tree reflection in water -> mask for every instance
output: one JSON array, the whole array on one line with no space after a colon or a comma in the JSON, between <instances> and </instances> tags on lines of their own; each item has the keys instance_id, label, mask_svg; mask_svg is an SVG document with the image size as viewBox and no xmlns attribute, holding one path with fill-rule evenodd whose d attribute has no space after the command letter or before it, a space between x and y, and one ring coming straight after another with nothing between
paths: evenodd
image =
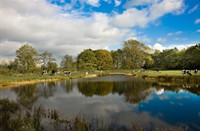
<instances>
[{"instance_id":1,"label":"tree reflection in water","mask_svg":"<svg viewBox=\"0 0 200 131\"><path fill-rule=\"evenodd\" d=\"M48 82L40 83L42 84L38 85L37 92L39 96L44 96L42 97L48 98L52 96L53 96L56 91L56 89L58 82L52 81L54 82Z\"/></svg>"},{"instance_id":2,"label":"tree reflection in water","mask_svg":"<svg viewBox=\"0 0 200 131\"><path fill-rule=\"evenodd\" d=\"M111 91L112 93L113 86L113 82L78 82L78 88L80 92L86 96L91 96L95 95L104 96L108 95Z\"/></svg>"},{"instance_id":3,"label":"tree reflection in water","mask_svg":"<svg viewBox=\"0 0 200 131\"><path fill-rule=\"evenodd\" d=\"M36 84L30 84L32 85L27 85L23 87L19 88L13 88L14 91L17 95L17 102L24 106L24 107L31 108L34 102L37 101L38 97L37 93L36 95L37 91Z\"/></svg>"},{"instance_id":4,"label":"tree reflection in water","mask_svg":"<svg viewBox=\"0 0 200 131\"><path fill-rule=\"evenodd\" d=\"M13 88L13 89L17 96L17 102L24 106L24 107L31 108L34 103L35 102L36 102L39 97L42 96L46 98L48 98L54 95L55 91L56 91L57 83L58 82L43 82L45 83L36 84L32 84L28 85L18 88Z\"/></svg>"},{"instance_id":5,"label":"tree reflection in water","mask_svg":"<svg viewBox=\"0 0 200 131\"><path fill-rule=\"evenodd\" d=\"M78 82L78 88L80 92L86 96L90 96L91 97L94 95L104 96L109 94L110 93L116 94L114 93L116 93L120 95L124 95L125 96L125 100L130 103L137 103L141 101L141 100L145 100L146 97L153 91L148 88L152 85L150 84L152 83L141 80L134 80L130 81L123 81L119 82L111 81L84 81Z\"/></svg>"},{"instance_id":6,"label":"tree reflection in water","mask_svg":"<svg viewBox=\"0 0 200 131\"><path fill-rule=\"evenodd\" d=\"M73 91L73 87L75 86L73 81L70 79L68 80L62 81L60 84L61 86L66 92L68 94Z\"/></svg>"}]
</instances>

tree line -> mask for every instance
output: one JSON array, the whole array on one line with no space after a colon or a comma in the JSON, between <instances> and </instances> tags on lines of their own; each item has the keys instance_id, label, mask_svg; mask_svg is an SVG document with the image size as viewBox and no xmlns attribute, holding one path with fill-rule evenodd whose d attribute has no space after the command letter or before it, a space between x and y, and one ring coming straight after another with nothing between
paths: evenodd
<instances>
[{"instance_id":1,"label":"tree line","mask_svg":"<svg viewBox=\"0 0 200 131\"><path fill-rule=\"evenodd\" d=\"M59 67L60 69L72 71L77 70L84 70L88 71L95 70L122 70L139 69L143 68L144 69L171 69L169 70L178 69L198 69L200 66L200 43L183 50L179 50L176 48L163 50L162 52L158 50L154 50L140 42L135 40L128 40L124 42L122 49L109 51L104 49L93 50L91 49L86 49L84 50L74 58L71 55L67 54L63 57ZM4 74L6 69L10 72L26 73L30 73L39 72L42 70L47 70L48 73L52 70L57 70L58 68L54 55L50 51L45 51L40 53L34 48L28 44L23 44L16 52L16 59L8 64L1 64L1 74Z\"/></svg>"}]
</instances>

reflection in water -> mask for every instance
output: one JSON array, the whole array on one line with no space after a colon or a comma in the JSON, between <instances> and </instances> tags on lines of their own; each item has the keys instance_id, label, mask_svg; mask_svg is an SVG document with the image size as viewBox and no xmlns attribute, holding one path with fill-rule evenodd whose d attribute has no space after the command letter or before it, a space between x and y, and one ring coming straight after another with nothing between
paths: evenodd
<instances>
[{"instance_id":1,"label":"reflection in water","mask_svg":"<svg viewBox=\"0 0 200 131\"><path fill-rule=\"evenodd\" d=\"M17 96L17 102L24 106L25 107L29 108L32 107L33 104L36 100L37 102L38 97L36 93L37 91L36 84L31 84L33 85L28 85L21 88L13 88L13 89Z\"/></svg>"},{"instance_id":2,"label":"reflection in water","mask_svg":"<svg viewBox=\"0 0 200 131\"><path fill-rule=\"evenodd\" d=\"M70 80L66 80L66 81L60 83L63 88L65 89L66 93L68 93L72 92L74 84L74 82L72 82L71 78Z\"/></svg>"},{"instance_id":3,"label":"reflection in water","mask_svg":"<svg viewBox=\"0 0 200 131\"><path fill-rule=\"evenodd\" d=\"M92 95L104 96L108 95L111 91L112 92L113 87L113 83L111 82L91 82L85 81L87 82L79 82L78 84L78 88L80 92L86 96L94 96Z\"/></svg>"},{"instance_id":4,"label":"reflection in water","mask_svg":"<svg viewBox=\"0 0 200 131\"><path fill-rule=\"evenodd\" d=\"M125 100L130 103L137 103L141 101L141 100L145 100L146 97L150 94L151 94L152 90L148 88L152 85L150 84L152 83L141 80L135 79L134 80L122 81L119 82L114 80L108 80L104 79L102 80L87 80L78 82L78 88L80 92L86 96L91 96L96 95L103 96L107 95L112 92L113 93L118 93L119 95L123 95L125 96Z\"/></svg>"},{"instance_id":5,"label":"reflection in water","mask_svg":"<svg viewBox=\"0 0 200 131\"><path fill-rule=\"evenodd\" d=\"M39 96L44 96L42 97L48 98L52 96L53 96L56 91L56 88L58 83L56 82L43 82L45 83L40 83L42 84L38 85L40 87L37 88L37 92Z\"/></svg>"},{"instance_id":6,"label":"reflection in water","mask_svg":"<svg viewBox=\"0 0 200 131\"><path fill-rule=\"evenodd\" d=\"M127 130L132 126L143 127L150 130L157 127L160 128L165 127L174 129L176 127L187 127L191 130L200 130L200 96L200 88L195 86L190 88L174 87L161 87L153 83L138 79L122 75L112 75L108 76L104 76L96 78L84 79L69 80L57 82L46 82L38 84L29 85L19 88L9 89L0 91L0 97L9 96L8 98L16 98L16 101L25 107L28 107L42 105L53 110L55 109L63 116L74 116L81 113L89 119L97 117L101 117L112 124L115 127L121 127L125 126Z\"/></svg>"}]
</instances>

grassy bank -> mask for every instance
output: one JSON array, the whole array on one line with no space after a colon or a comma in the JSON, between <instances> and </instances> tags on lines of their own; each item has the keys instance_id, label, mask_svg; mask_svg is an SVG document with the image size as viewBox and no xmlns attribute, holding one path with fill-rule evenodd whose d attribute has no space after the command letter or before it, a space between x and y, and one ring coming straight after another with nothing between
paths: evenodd
<instances>
[{"instance_id":1,"label":"grassy bank","mask_svg":"<svg viewBox=\"0 0 200 131\"><path fill-rule=\"evenodd\" d=\"M58 74L53 76L48 74L43 75L39 74L20 74L4 75L0 75L0 88L9 87L15 87L23 85L30 84L47 81L53 81L70 79L81 78L94 77L102 75L115 74L123 74L145 79L150 80L156 81L162 85L164 85L172 83L186 83L184 82L191 83L200 83L200 73L196 74L192 73L192 76L184 75L183 75L181 70L174 70L160 71L146 70L148 71L140 70L115 70L113 71L98 71L88 72L88 74L85 73L87 72L74 72L70 75Z\"/></svg>"},{"instance_id":2,"label":"grassy bank","mask_svg":"<svg viewBox=\"0 0 200 131\"><path fill-rule=\"evenodd\" d=\"M46 75L36 74L20 74L4 75L0 75L0 88L9 87L17 87L23 85L36 83L40 82L49 81L54 81L70 79L81 78L96 77L96 74L92 73L88 73L87 76L85 72L75 72L70 75L58 74L54 75L44 74Z\"/></svg>"},{"instance_id":3,"label":"grassy bank","mask_svg":"<svg viewBox=\"0 0 200 131\"><path fill-rule=\"evenodd\" d=\"M191 72L192 75L183 75L182 70L162 70L158 71L152 70L146 70L140 69L142 70L122 70L108 71L103 73L106 74L123 74L135 77L136 78L140 78L156 82L157 83L160 85L169 85L167 86L175 85L190 84L200 84L200 72L197 74L193 74L195 73Z\"/></svg>"},{"instance_id":4,"label":"grassy bank","mask_svg":"<svg viewBox=\"0 0 200 131\"><path fill-rule=\"evenodd\" d=\"M162 71L139 71L133 72L133 76L137 77L138 78L142 78L144 79L156 81L159 85L178 85L186 83L196 84L200 84L200 73L196 74L195 75L192 71L191 74L193 75L189 76L191 75L183 75L182 71L180 70L164 70Z\"/></svg>"}]
</instances>

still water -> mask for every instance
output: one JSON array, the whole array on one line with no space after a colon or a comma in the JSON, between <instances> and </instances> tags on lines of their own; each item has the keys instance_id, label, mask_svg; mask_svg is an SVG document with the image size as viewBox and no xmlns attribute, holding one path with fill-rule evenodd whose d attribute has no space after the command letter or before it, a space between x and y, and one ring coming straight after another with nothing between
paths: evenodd
<instances>
[{"instance_id":1,"label":"still water","mask_svg":"<svg viewBox=\"0 0 200 131\"><path fill-rule=\"evenodd\" d=\"M72 117L78 115L82 115L89 119L100 117L106 121L110 122L113 126L120 127L128 128L133 125L151 130L157 128L177 129L179 128L191 130L200 130L200 87L196 85L190 88L183 88L186 86L176 87L162 87L150 82L123 75L109 75L95 78L82 79L78 79L55 82L38 83L38 84L29 85L18 88L4 89L0 91L0 98L7 98L15 101L26 107L32 107L41 105L49 109L55 109L63 116Z\"/></svg>"}]
</instances>

